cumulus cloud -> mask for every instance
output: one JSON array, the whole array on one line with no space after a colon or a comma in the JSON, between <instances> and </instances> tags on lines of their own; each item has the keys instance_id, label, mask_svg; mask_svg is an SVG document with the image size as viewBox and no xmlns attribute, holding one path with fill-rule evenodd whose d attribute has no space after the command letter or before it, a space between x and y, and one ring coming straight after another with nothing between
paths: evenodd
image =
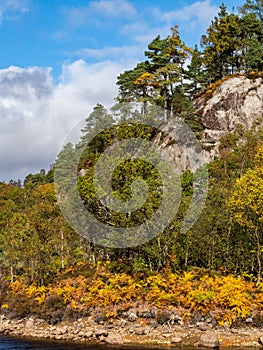
<instances>
[{"instance_id":1,"label":"cumulus cloud","mask_svg":"<svg viewBox=\"0 0 263 350\"><path fill-rule=\"evenodd\" d=\"M8 181L10 179L23 179L27 174L36 172L52 163L67 132L81 119L87 117L96 103L101 103L105 105L111 105L117 93L117 89L114 83L117 75L126 68L111 61L88 65L83 59L63 67L63 72L58 85L52 79L50 69L36 67L24 68L10 67L6 69L0 70L0 160L1 167L0 174L0 180Z\"/></svg>"},{"instance_id":2,"label":"cumulus cloud","mask_svg":"<svg viewBox=\"0 0 263 350\"><path fill-rule=\"evenodd\" d=\"M183 7L182 9L163 13L162 17L166 22L171 23L176 23L180 25L187 31L190 32L199 31L197 32L201 33L210 25L211 21L217 14L218 10L218 6L212 5L210 0L206 0L204 1L198 1L188 6Z\"/></svg>"},{"instance_id":3,"label":"cumulus cloud","mask_svg":"<svg viewBox=\"0 0 263 350\"><path fill-rule=\"evenodd\" d=\"M140 45L136 45L124 46L112 46L96 49L86 48L79 50L78 54L83 57L88 58L92 58L98 60L103 60L108 59L116 61L123 64L128 64L133 65L141 59L143 59L143 53L145 49L145 45Z\"/></svg>"},{"instance_id":4,"label":"cumulus cloud","mask_svg":"<svg viewBox=\"0 0 263 350\"><path fill-rule=\"evenodd\" d=\"M205 32L211 21L217 14L218 10L218 6L211 4L211 0L199 0L189 5L187 5L179 9L167 12L163 12L159 7L150 5L145 7L134 19L134 20L126 24L121 28L120 32L122 35L126 35L133 39L133 41L142 45L146 45L158 35L165 37L171 33L171 26L178 25L183 41L184 39L189 46L200 41L201 35Z\"/></svg>"},{"instance_id":5,"label":"cumulus cloud","mask_svg":"<svg viewBox=\"0 0 263 350\"><path fill-rule=\"evenodd\" d=\"M119 17L128 17L133 16L136 14L136 10L132 3L128 1L124 0L101 0L99 1L92 1L90 4L90 9L98 13L103 16L108 17L114 17L112 18Z\"/></svg>"},{"instance_id":6,"label":"cumulus cloud","mask_svg":"<svg viewBox=\"0 0 263 350\"><path fill-rule=\"evenodd\" d=\"M70 7L72 8L64 7L64 14L67 22L74 26L81 26L88 23L86 21L92 21L92 23L101 24L105 24L102 19L115 19L119 18L124 19L129 19L135 16L137 12L136 9L132 3L126 0L101 0L97 1L93 1L89 2L87 6L83 7Z\"/></svg>"},{"instance_id":7,"label":"cumulus cloud","mask_svg":"<svg viewBox=\"0 0 263 350\"><path fill-rule=\"evenodd\" d=\"M18 17L24 13L29 11L29 0L1 0L0 3L0 23L1 25L4 20L10 20Z\"/></svg>"},{"instance_id":8,"label":"cumulus cloud","mask_svg":"<svg viewBox=\"0 0 263 350\"><path fill-rule=\"evenodd\" d=\"M207 18L211 19L211 13L215 12L213 10L217 11L217 7L210 4L210 0L205 0L207 1L198 1L188 6L183 7L182 9L168 12L164 13L163 16L164 19L170 21L181 21L179 22L185 21L183 22L188 21L192 19L194 17L199 19L203 19Z\"/></svg>"}]
</instances>

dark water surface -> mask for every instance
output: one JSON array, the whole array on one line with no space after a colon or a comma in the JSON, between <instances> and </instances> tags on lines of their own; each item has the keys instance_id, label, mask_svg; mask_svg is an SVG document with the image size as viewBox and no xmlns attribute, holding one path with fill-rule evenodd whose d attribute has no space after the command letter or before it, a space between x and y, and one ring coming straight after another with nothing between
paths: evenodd
<instances>
[{"instance_id":1,"label":"dark water surface","mask_svg":"<svg viewBox=\"0 0 263 350\"><path fill-rule=\"evenodd\" d=\"M34 341L18 338L9 337L0 335L0 350L61 350L112 350L161 350L165 349L176 350L196 350L196 348L171 347L147 346L136 347L132 346L116 346L110 345L112 346L106 346L90 345L88 344L84 345L70 344L59 342L52 342Z\"/></svg>"},{"instance_id":2,"label":"dark water surface","mask_svg":"<svg viewBox=\"0 0 263 350\"><path fill-rule=\"evenodd\" d=\"M111 345L96 345L90 344L82 345L72 344L60 342L50 341L51 342L43 341L34 341L25 339L6 336L0 334L0 350L170 350L197 350L197 348L193 347L169 346L164 347L156 346L137 346L121 345L117 346ZM248 348L242 348L229 348L226 350L248 350ZM203 350L205 349L200 347L198 350Z\"/></svg>"}]
</instances>

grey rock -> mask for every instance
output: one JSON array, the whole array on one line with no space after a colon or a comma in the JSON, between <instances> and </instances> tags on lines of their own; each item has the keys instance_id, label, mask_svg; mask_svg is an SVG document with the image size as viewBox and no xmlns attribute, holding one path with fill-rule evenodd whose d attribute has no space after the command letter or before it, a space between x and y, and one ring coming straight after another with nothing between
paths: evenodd
<instances>
[{"instance_id":1,"label":"grey rock","mask_svg":"<svg viewBox=\"0 0 263 350\"><path fill-rule=\"evenodd\" d=\"M144 335L145 333L145 332L144 328L139 328L135 330L135 334L140 335Z\"/></svg>"},{"instance_id":2,"label":"grey rock","mask_svg":"<svg viewBox=\"0 0 263 350\"><path fill-rule=\"evenodd\" d=\"M106 342L107 337L102 335L102 336L99 337L99 341L103 343Z\"/></svg>"},{"instance_id":3,"label":"grey rock","mask_svg":"<svg viewBox=\"0 0 263 350\"><path fill-rule=\"evenodd\" d=\"M231 328L231 333L236 334L238 333L238 329L236 328Z\"/></svg>"},{"instance_id":4,"label":"grey rock","mask_svg":"<svg viewBox=\"0 0 263 350\"><path fill-rule=\"evenodd\" d=\"M171 341L172 344L177 344L182 342L182 338L178 336L176 336L172 338Z\"/></svg>"},{"instance_id":5,"label":"grey rock","mask_svg":"<svg viewBox=\"0 0 263 350\"><path fill-rule=\"evenodd\" d=\"M91 331L86 331L85 336L87 338L91 338L93 336L93 332Z\"/></svg>"},{"instance_id":6,"label":"grey rock","mask_svg":"<svg viewBox=\"0 0 263 350\"><path fill-rule=\"evenodd\" d=\"M100 328L102 329L96 329L95 332L95 336L98 337L104 336L107 337L108 335L108 330L106 329Z\"/></svg>"},{"instance_id":7,"label":"grey rock","mask_svg":"<svg viewBox=\"0 0 263 350\"><path fill-rule=\"evenodd\" d=\"M146 327L144 330L144 334L147 335L151 333L151 328L150 327Z\"/></svg>"},{"instance_id":8,"label":"grey rock","mask_svg":"<svg viewBox=\"0 0 263 350\"><path fill-rule=\"evenodd\" d=\"M123 328L125 327L127 323L126 320L121 320L119 324L120 327Z\"/></svg>"},{"instance_id":9,"label":"grey rock","mask_svg":"<svg viewBox=\"0 0 263 350\"><path fill-rule=\"evenodd\" d=\"M167 338L171 337L171 334L170 333L165 333L161 335L165 338Z\"/></svg>"},{"instance_id":10,"label":"grey rock","mask_svg":"<svg viewBox=\"0 0 263 350\"><path fill-rule=\"evenodd\" d=\"M106 343L109 344L122 344L123 342L123 338L121 334L117 333L110 333L106 339Z\"/></svg>"},{"instance_id":11,"label":"grey rock","mask_svg":"<svg viewBox=\"0 0 263 350\"><path fill-rule=\"evenodd\" d=\"M63 336L61 335L56 335L55 334L54 339L59 340L63 339Z\"/></svg>"},{"instance_id":12,"label":"grey rock","mask_svg":"<svg viewBox=\"0 0 263 350\"><path fill-rule=\"evenodd\" d=\"M196 325L201 331L206 331L211 329L211 325L205 322L197 322Z\"/></svg>"},{"instance_id":13,"label":"grey rock","mask_svg":"<svg viewBox=\"0 0 263 350\"><path fill-rule=\"evenodd\" d=\"M211 348L219 348L219 340L216 333L212 331L208 331L204 333L200 336L199 342L199 346L201 346Z\"/></svg>"},{"instance_id":14,"label":"grey rock","mask_svg":"<svg viewBox=\"0 0 263 350\"><path fill-rule=\"evenodd\" d=\"M33 328L35 324L34 319L30 318L29 319L25 321L25 323L24 327L27 329L32 329Z\"/></svg>"},{"instance_id":15,"label":"grey rock","mask_svg":"<svg viewBox=\"0 0 263 350\"><path fill-rule=\"evenodd\" d=\"M59 327L55 330L54 334L58 335L62 335L67 333L68 332L68 328L69 327L65 326L60 328Z\"/></svg>"},{"instance_id":16,"label":"grey rock","mask_svg":"<svg viewBox=\"0 0 263 350\"><path fill-rule=\"evenodd\" d=\"M143 318L149 319L151 318L155 318L156 314L155 315L155 311L147 309L143 310L139 310L137 313L137 316Z\"/></svg>"},{"instance_id":17,"label":"grey rock","mask_svg":"<svg viewBox=\"0 0 263 350\"><path fill-rule=\"evenodd\" d=\"M134 312L130 313L128 317L128 321L133 322L135 322L138 318L138 316L134 313L132 313Z\"/></svg>"}]
</instances>

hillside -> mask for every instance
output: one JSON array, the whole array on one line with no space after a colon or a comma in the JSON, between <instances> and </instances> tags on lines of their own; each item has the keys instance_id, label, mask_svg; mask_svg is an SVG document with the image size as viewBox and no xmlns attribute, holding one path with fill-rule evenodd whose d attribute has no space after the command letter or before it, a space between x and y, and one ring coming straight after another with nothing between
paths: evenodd
<instances>
[{"instance_id":1,"label":"hillside","mask_svg":"<svg viewBox=\"0 0 263 350\"><path fill-rule=\"evenodd\" d=\"M230 332L230 327L246 326L247 336L252 328L254 337L247 346L254 346L263 322L263 234L263 104L262 17L260 1L247 1L237 14L228 13L224 4L202 38L202 49L188 47L181 39L178 27L174 26L167 38L156 37L145 52L145 61L119 75L117 82L119 90L115 105L109 110L98 103L86 120L77 144L68 143L57 156L55 163L47 173L42 169L38 174L30 174L21 182L0 183L0 332L66 339L101 341L105 342L109 334L115 342L139 340L144 336L169 344L183 341L181 336L187 329L189 344L198 345L197 339L203 331ZM177 339L170 333L177 327L182 333ZM69 325L73 321L77 331ZM186 69L187 58L191 61ZM223 344L228 345L226 336Z\"/></svg>"}]
</instances>

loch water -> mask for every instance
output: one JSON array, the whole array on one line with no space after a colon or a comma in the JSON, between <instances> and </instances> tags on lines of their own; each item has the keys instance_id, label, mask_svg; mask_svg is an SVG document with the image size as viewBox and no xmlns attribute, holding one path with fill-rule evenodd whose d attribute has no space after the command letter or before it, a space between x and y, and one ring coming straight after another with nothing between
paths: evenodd
<instances>
[{"instance_id":1,"label":"loch water","mask_svg":"<svg viewBox=\"0 0 263 350\"><path fill-rule=\"evenodd\" d=\"M65 343L59 342L35 341L19 338L10 337L2 335L0 335L0 350L167 350L168 347L152 346L129 346L125 345L121 346L107 345L95 345L91 344L81 345ZM182 347L169 347L168 349L173 350L184 350ZM196 350L196 348L187 348L186 350Z\"/></svg>"},{"instance_id":2,"label":"loch water","mask_svg":"<svg viewBox=\"0 0 263 350\"><path fill-rule=\"evenodd\" d=\"M92 344L78 345L78 344L50 341L34 341L27 339L6 336L0 334L0 350L196 350L198 349L194 347L172 346L167 347L155 346L146 346L114 345L96 345ZM243 348L239 347L239 348L232 349L233 350L248 350L248 348ZM199 346L198 350L205 350ZM231 349L229 347L227 350L231 350Z\"/></svg>"}]
</instances>

